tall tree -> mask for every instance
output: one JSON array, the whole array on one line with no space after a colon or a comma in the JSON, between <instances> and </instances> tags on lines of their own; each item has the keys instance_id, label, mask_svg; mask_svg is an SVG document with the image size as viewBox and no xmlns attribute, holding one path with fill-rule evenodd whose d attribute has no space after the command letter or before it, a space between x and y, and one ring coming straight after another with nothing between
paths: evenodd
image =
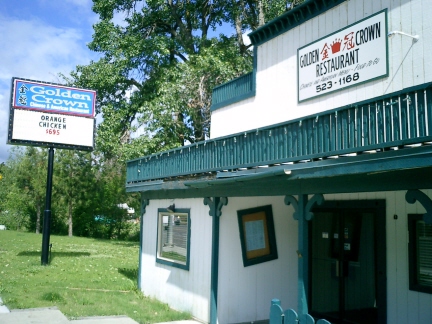
<instances>
[{"instance_id":1,"label":"tall tree","mask_svg":"<svg viewBox=\"0 0 432 324\"><path fill-rule=\"evenodd\" d=\"M55 182L56 194L64 207L60 210L66 215L65 219L68 230L68 236L73 236L73 223L75 210L80 206L86 203L86 199L93 199L87 195L93 187L93 180L91 154L92 153L72 150L57 150L56 155L56 161L54 170L55 176Z\"/></svg>"},{"instance_id":2,"label":"tall tree","mask_svg":"<svg viewBox=\"0 0 432 324\"><path fill-rule=\"evenodd\" d=\"M16 147L12 151L11 155L6 164L4 182L2 179L2 187L6 190L6 195L3 208L19 220L19 226L28 221L29 226L34 229L36 233L40 233L42 211L44 206L46 184L46 151L31 147L27 147L23 149ZM34 220L30 217L34 215Z\"/></svg>"},{"instance_id":3,"label":"tall tree","mask_svg":"<svg viewBox=\"0 0 432 324\"><path fill-rule=\"evenodd\" d=\"M213 87L252 70L252 53L243 42L242 33L258 28L264 21L273 18L288 8L287 1L277 0L223 0L219 1L201 0L153 0L149 1L135 0L94 0L93 10L99 15L99 22L94 25L93 39L88 48L101 54L101 59L86 66L78 66L67 81L77 86L89 87L97 90L97 111L103 114L103 120L98 129L97 147L109 158L116 157L122 160L206 139L209 135L211 96ZM117 25L118 17L125 17ZM226 32L216 35L221 30Z\"/></svg>"}]
</instances>

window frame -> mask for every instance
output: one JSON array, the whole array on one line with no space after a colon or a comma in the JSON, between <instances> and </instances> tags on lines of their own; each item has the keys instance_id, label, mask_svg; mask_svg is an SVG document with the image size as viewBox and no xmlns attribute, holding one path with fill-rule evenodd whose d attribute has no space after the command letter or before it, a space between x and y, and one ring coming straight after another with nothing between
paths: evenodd
<instances>
[{"instance_id":1,"label":"window frame","mask_svg":"<svg viewBox=\"0 0 432 324\"><path fill-rule=\"evenodd\" d=\"M423 214L408 214L408 221L409 241L408 245L409 259L409 289L415 291L432 294L432 286L427 286L423 284L419 283L418 276L418 254L417 241L418 243L417 227L416 225L418 221L423 221ZM426 225L432 225L431 223Z\"/></svg>"},{"instance_id":2,"label":"window frame","mask_svg":"<svg viewBox=\"0 0 432 324\"><path fill-rule=\"evenodd\" d=\"M190 246L191 228L190 209L181 208L176 208L175 212L171 212L164 208L159 208L157 216L157 228L156 251L156 263L162 264L189 271L190 261ZM173 215L173 216L180 215L187 215L187 229L186 240L187 238L186 247L186 260L184 263L170 258L165 258L161 256L161 252L162 244L161 244L163 225L163 216L170 216Z\"/></svg>"}]
</instances>

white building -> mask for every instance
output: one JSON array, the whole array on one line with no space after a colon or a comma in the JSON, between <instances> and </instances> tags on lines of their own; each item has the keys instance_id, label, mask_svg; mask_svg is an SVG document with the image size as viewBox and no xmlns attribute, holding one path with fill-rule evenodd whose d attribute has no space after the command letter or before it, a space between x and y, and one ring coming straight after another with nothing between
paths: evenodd
<instances>
[{"instance_id":1,"label":"white building","mask_svg":"<svg viewBox=\"0 0 432 324\"><path fill-rule=\"evenodd\" d=\"M280 299L284 308L293 308L302 316L307 313L317 318L326 318L333 323L432 323L432 264L430 251L432 239L432 77L432 4L426 0L384 0L374 1L309 0L250 34L255 56L254 72L214 89L212 113L212 138L208 141L127 162L127 191L142 193L142 222L139 276L139 286L144 293L167 303L175 309L189 312L200 321L212 323L243 323L268 319L270 302L274 297Z\"/></svg>"}]
</instances>

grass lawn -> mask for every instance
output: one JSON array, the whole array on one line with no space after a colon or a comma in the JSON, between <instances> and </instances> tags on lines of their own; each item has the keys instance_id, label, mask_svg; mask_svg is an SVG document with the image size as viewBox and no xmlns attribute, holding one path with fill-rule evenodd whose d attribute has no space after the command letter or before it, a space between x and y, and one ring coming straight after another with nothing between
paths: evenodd
<instances>
[{"instance_id":1,"label":"grass lawn","mask_svg":"<svg viewBox=\"0 0 432 324\"><path fill-rule=\"evenodd\" d=\"M144 296L137 289L137 279L139 244L134 242L110 241L76 237L68 237L51 235L50 240L52 244L51 261L48 266L41 266L41 255L42 235L11 231L0 231L0 295L5 305L10 309L19 309L57 306L69 319L88 316L126 315L141 323L153 323L177 320L190 319L190 315L172 310L168 305Z\"/></svg>"}]
</instances>

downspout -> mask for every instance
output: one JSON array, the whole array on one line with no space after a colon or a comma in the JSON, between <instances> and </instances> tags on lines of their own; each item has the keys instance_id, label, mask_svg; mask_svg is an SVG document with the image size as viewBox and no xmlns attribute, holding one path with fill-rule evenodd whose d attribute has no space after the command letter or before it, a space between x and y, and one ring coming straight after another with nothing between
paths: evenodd
<instances>
[{"instance_id":1,"label":"downspout","mask_svg":"<svg viewBox=\"0 0 432 324\"><path fill-rule=\"evenodd\" d=\"M212 199L208 197L204 199L204 205L208 205L210 209L209 214L212 218L212 241L211 264L211 272L210 295L210 324L217 324L218 316L217 302L218 296L218 279L219 257L219 237L220 219L222 206L228 204L228 198L224 197L215 197Z\"/></svg>"},{"instance_id":2,"label":"downspout","mask_svg":"<svg viewBox=\"0 0 432 324\"><path fill-rule=\"evenodd\" d=\"M140 233L139 254L139 263L137 277L137 285L139 290L141 290L142 286L141 285L141 277L142 261L143 241L143 231L144 215L146 211L146 208L149 204L149 199L145 199L142 193L141 195L141 199L140 218Z\"/></svg>"}]
</instances>

